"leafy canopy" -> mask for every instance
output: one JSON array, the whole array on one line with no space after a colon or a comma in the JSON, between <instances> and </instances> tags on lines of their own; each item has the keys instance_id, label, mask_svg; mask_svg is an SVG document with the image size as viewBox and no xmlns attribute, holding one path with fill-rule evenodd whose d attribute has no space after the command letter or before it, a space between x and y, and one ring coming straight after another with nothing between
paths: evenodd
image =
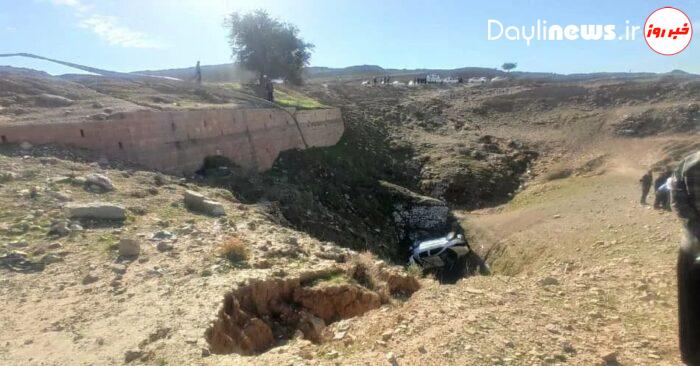
<instances>
[{"instance_id":1,"label":"leafy canopy","mask_svg":"<svg viewBox=\"0 0 700 366\"><path fill-rule=\"evenodd\" d=\"M502 65L502 69L508 72L511 70L515 69L517 67L517 63L509 62L507 62Z\"/></svg>"},{"instance_id":2,"label":"leafy canopy","mask_svg":"<svg viewBox=\"0 0 700 366\"><path fill-rule=\"evenodd\" d=\"M232 49L232 57L243 67L257 74L258 79L262 82L264 75L271 79L282 78L294 84L301 84L303 67L308 65L314 45L303 41L298 35L299 31L295 26L270 17L268 13L262 10L257 10L250 13L243 14L236 12L229 15L225 22L225 26L229 31L229 43Z\"/></svg>"}]
</instances>

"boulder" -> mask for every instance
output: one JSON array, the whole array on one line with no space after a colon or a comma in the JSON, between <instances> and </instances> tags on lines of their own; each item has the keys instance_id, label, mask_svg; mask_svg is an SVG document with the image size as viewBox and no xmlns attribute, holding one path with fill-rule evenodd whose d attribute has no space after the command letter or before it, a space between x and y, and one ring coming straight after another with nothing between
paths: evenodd
<instances>
[{"instance_id":1,"label":"boulder","mask_svg":"<svg viewBox=\"0 0 700 366\"><path fill-rule=\"evenodd\" d=\"M124 220L126 216L124 207L116 204L97 202L90 203L70 203L65 206L69 217L74 218L104 219L107 220Z\"/></svg>"},{"instance_id":2,"label":"boulder","mask_svg":"<svg viewBox=\"0 0 700 366\"><path fill-rule=\"evenodd\" d=\"M128 238L124 238L119 241L118 247L118 252L119 256L126 257L137 257L140 253L140 242L137 240Z\"/></svg>"},{"instance_id":3,"label":"boulder","mask_svg":"<svg viewBox=\"0 0 700 366\"><path fill-rule=\"evenodd\" d=\"M221 216L226 215L224 207L221 203L209 199L203 195L197 192L187 190L184 194L184 201L185 205L188 209L192 211L214 216Z\"/></svg>"},{"instance_id":4,"label":"boulder","mask_svg":"<svg viewBox=\"0 0 700 366\"><path fill-rule=\"evenodd\" d=\"M70 221L63 219L61 220L54 220L51 224L49 232L49 235L62 236L68 235L71 231L69 227L70 223Z\"/></svg>"},{"instance_id":5,"label":"boulder","mask_svg":"<svg viewBox=\"0 0 700 366\"><path fill-rule=\"evenodd\" d=\"M304 338L314 343L321 343L324 339L324 330L326 326L325 322L320 318L306 311L300 311L300 318L298 328L303 332Z\"/></svg>"},{"instance_id":6,"label":"boulder","mask_svg":"<svg viewBox=\"0 0 700 366\"><path fill-rule=\"evenodd\" d=\"M85 179L86 184L96 185L101 188L105 191L111 191L115 189L115 188L111 180L107 177L101 174L92 173L86 176Z\"/></svg>"}]
</instances>

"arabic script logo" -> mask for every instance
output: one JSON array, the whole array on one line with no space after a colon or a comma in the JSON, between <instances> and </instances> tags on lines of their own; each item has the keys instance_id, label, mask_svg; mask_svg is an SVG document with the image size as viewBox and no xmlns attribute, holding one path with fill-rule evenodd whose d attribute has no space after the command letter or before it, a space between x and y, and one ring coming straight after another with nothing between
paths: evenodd
<instances>
[{"instance_id":1,"label":"arabic script logo","mask_svg":"<svg viewBox=\"0 0 700 366\"><path fill-rule=\"evenodd\" d=\"M687 48L692 38L693 29L691 21L685 13L673 7L665 7L655 10L647 19L644 26L644 37L647 44L651 49L660 54L669 56L677 54Z\"/></svg>"}]
</instances>

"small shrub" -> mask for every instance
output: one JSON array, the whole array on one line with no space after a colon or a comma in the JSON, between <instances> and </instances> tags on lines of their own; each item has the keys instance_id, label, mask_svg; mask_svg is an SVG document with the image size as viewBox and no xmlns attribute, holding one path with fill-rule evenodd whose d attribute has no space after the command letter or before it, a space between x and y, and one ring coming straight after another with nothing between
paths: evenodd
<instances>
[{"instance_id":1,"label":"small shrub","mask_svg":"<svg viewBox=\"0 0 700 366\"><path fill-rule=\"evenodd\" d=\"M415 263L412 263L406 267L406 271L409 276L413 276L414 277L419 278L423 277L423 270L421 266Z\"/></svg>"},{"instance_id":2,"label":"small shrub","mask_svg":"<svg viewBox=\"0 0 700 366\"><path fill-rule=\"evenodd\" d=\"M218 245L216 250L217 254L222 257L227 259L232 262L243 262L248 260L250 252L245 242L239 238L233 237Z\"/></svg>"}]
</instances>

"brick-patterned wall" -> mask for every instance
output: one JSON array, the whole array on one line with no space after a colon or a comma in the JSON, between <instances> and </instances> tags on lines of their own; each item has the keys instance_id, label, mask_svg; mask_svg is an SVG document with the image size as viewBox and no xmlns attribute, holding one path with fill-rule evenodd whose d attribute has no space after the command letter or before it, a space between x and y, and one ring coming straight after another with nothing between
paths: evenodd
<instances>
[{"instance_id":1,"label":"brick-patterned wall","mask_svg":"<svg viewBox=\"0 0 700 366\"><path fill-rule=\"evenodd\" d=\"M223 155L242 166L262 171L270 168L280 152L285 150L304 147L304 140L309 147L330 146L336 144L344 132L344 126L339 108L295 112L299 127L285 110L273 109L219 109L180 111L138 111L113 115L110 119L102 121L85 121L76 123L4 125L0 127L0 135L3 143L23 143L41 144L54 143L87 148L102 153L108 158L130 161L152 169L174 174L190 174L200 168L205 157L213 155ZM299 129L303 134L303 141Z\"/></svg>"}]
</instances>

